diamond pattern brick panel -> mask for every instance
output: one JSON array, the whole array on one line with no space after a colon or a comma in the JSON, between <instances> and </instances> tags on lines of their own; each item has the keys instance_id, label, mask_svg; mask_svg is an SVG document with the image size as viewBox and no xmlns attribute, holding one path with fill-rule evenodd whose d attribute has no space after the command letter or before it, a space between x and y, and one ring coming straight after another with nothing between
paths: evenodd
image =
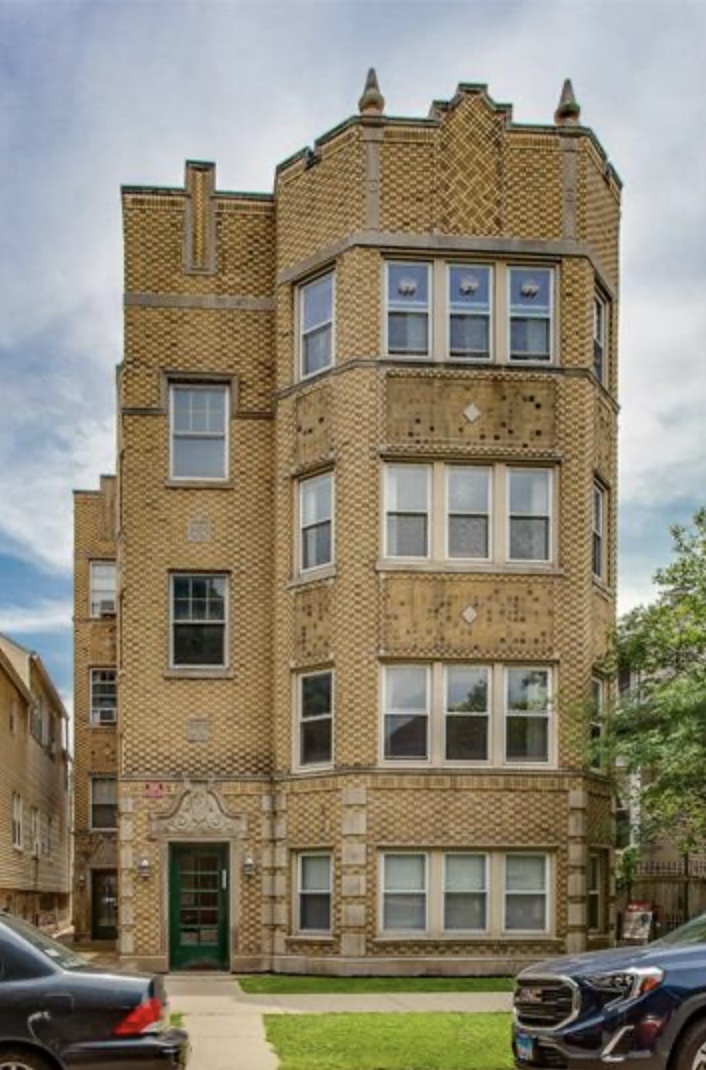
<instances>
[{"instance_id":1,"label":"diamond pattern brick panel","mask_svg":"<svg viewBox=\"0 0 706 1070\"><path fill-rule=\"evenodd\" d=\"M211 210L215 212L217 273L184 273L187 195L178 191L161 191L158 196L127 191L123 197L125 247L129 252L125 259L125 290L129 293L191 294L196 295L219 294L247 296L266 296L271 293L274 271L274 208L272 202L222 197L212 199Z\"/></svg>"},{"instance_id":2,"label":"diamond pattern brick panel","mask_svg":"<svg viewBox=\"0 0 706 1070\"><path fill-rule=\"evenodd\" d=\"M237 404L240 411L267 411L271 406L274 371L274 317L269 312L237 310L231 311L198 309L130 308L126 310L125 362L121 388L121 404L128 408L158 407L164 403L161 375L175 372L232 375L237 378Z\"/></svg>"},{"instance_id":3,"label":"diamond pattern brick panel","mask_svg":"<svg viewBox=\"0 0 706 1070\"><path fill-rule=\"evenodd\" d=\"M589 797L588 801L586 834L589 842L596 845L611 846L613 842L613 836L612 832L613 820L611 809L611 798L609 786L601 784L594 783L589 785Z\"/></svg>"},{"instance_id":4,"label":"diamond pattern brick panel","mask_svg":"<svg viewBox=\"0 0 706 1070\"><path fill-rule=\"evenodd\" d=\"M608 483L614 484L617 477L616 422L616 414L614 408L603 397L597 396L595 401L594 414L595 465L597 473Z\"/></svg>"},{"instance_id":5,"label":"diamond pattern brick panel","mask_svg":"<svg viewBox=\"0 0 706 1070\"><path fill-rule=\"evenodd\" d=\"M450 574L421 576L413 574L386 576L383 583L383 622L382 649L386 655L396 657L449 658L531 660L552 660L556 655L554 617L560 582L554 577L518 577ZM464 610L471 605L477 615L470 626L463 617Z\"/></svg>"},{"instance_id":6,"label":"diamond pattern brick panel","mask_svg":"<svg viewBox=\"0 0 706 1070\"><path fill-rule=\"evenodd\" d=\"M313 255L350 233L361 229L365 224L365 151L359 127L349 127L318 149L314 165L307 168L302 161L295 162L279 174L276 187L277 209L277 265L281 269Z\"/></svg>"},{"instance_id":7,"label":"diamond pattern brick panel","mask_svg":"<svg viewBox=\"0 0 706 1070\"><path fill-rule=\"evenodd\" d=\"M341 364L350 359L376 357L382 350L382 332L383 258L377 250L354 248L339 257L336 266L337 317L336 328L336 362Z\"/></svg>"},{"instance_id":8,"label":"diamond pattern brick panel","mask_svg":"<svg viewBox=\"0 0 706 1070\"><path fill-rule=\"evenodd\" d=\"M505 187L503 191L504 207L504 233L515 238L539 238L548 240L561 238L563 229L563 196L562 155L558 138L549 138L545 135L531 135L515 130L508 134L505 141L504 166Z\"/></svg>"},{"instance_id":9,"label":"diamond pattern brick panel","mask_svg":"<svg viewBox=\"0 0 706 1070\"><path fill-rule=\"evenodd\" d=\"M559 316L559 358L562 366L593 369L593 335L592 331L593 301L595 284L594 273L588 260L574 259L565 259L561 266L559 282L560 311Z\"/></svg>"},{"instance_id":10,"label":"diamond pattern brick panel","mask_svg":"<svg viewBox=\"0 0 706 1070\"><path fill-rule=\"evenodd\" d=\"M500 235L503 225L503 146L505 135L503 115L495 111L487 98L478 94L464 95L444 116L439 133L440 182L439 225L442 233L476 235Z\"/></svg>"},{"instance_id":11,"label":"diamond pattern brick panel","mask_svg":"<svg viewBox=\"0 0 706 1070\"><path fill-rule=\"evenodd\" d=\"M585 198L585 209L580 215L581 226L578 236L589 243L610 286L617 290L619 281L618 239L620 216L620 191L614 179L607 174L604 159L593 144L587 141L583 145L579 166L580 188Z\"/></svg>"},{"instance_id":12,"label":"diamond pattern brick panel","mask_svg":"<svg viewBox=\"0 0 706 1070\"><path fill-rule=\"evenodd\" d=\"M277 389L281 390L290 386L297 379L300 355L295 337L295 322L294 305L298 292L295 286L282 284L276 289L275 302L276 310L275 314L276 380Z\"/></svg>"},{"instance_id":13,"label":"diamond pattern brick panel","mask_svg":"<svg viewBox=\"0 0 706 1070\"><path fill-rule=\"evenodd\" d=\"M511 450L515 457L520 450L524 457L537 450L545 452L556 448L556 385L542 374L522 375L480 371L455 372L443 370L407 371L391 370L387 373L386 443L392 448L410 450L445 445L460 454L497 453L501 450ZM470 404L480 412L476 419L469 421L464 414Z\"/></svg>"},{"instance_id":14,"label":"diamond pattern brick panel","mask_svg":"<svg viewBox=\"0 0 706 1070\"><path fill-rule=\"evenodd\" d=\"M397 232L401 231L417 233L432 231L437 222L439 197L438 138L436 130L403 129L392 127L384 130L384 139L380 148L380 228L384 231Z\"/></svg>"}]
</instances>

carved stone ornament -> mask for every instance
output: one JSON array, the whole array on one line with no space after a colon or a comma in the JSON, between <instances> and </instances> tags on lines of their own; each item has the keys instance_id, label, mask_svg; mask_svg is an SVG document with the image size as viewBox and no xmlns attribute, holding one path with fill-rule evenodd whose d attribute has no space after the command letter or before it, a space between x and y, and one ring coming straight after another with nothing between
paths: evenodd
<instances>
[{"instance_id":1,"label":"carved stone ornament","mask_svg":"<svg viewBox=\"0 0 706 1070\"><path fill-rule=\"evenodd\" d=\"M471 605L470 605L464 609L461 615L463 619L468 625L472 625L476 619L477 615L475 608Z\"/></svg>"},{"instance_id":2,"label":"carved stone ornament","mask_svg":"<svg viewBox=\"0 0 706 1070\"><path fill-rule=\"evenodd\" d=\"M245 816L229 814L219 794L211 783L191 783L187 782L183 791L169 811L162 815L155 815L151 820L153 836L181 836L199 838L217 835L229 838L245 836L247 829Z\"/></svg>"}]
</instances>

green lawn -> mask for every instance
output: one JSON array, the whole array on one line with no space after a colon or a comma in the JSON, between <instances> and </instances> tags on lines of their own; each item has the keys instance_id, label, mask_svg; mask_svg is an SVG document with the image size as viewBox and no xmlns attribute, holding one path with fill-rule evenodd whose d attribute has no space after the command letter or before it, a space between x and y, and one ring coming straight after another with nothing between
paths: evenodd
<instances>
[{"instance_id":1,"label":"green lawn","mask_svg":"<svg viewBox=\"0 0 706 1070\"><path fill-rule=\"evenodd\" d=\"M250 975L237 978L240 986L245 993L278 995L283 994L334 993L394 993L417 992L510 992L513 986L513 979L508 977L337 977L294 975Z\"/></svg>"},{"instance_id":2,"label":"green lawn","mask_svg":"<svg viewBox=\"0 0 706 1070\"><path fill-rule=\"evenodd\" d=\"M267 1038L280 1060L280 1070L511 1070L513 1065L510 1046L510 1014L462 1013L357 1013L353 1014L292 1015L266 1015L264 1020Z\"/></svg>"}]
</instances>

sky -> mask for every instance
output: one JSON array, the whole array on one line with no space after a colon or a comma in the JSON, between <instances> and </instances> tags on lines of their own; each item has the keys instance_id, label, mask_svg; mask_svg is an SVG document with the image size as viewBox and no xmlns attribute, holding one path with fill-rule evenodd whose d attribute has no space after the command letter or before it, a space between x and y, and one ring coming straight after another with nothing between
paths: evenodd
<instances>
[{"instance_id":1,"label":"sky","mask_svg":"<svg viewBox=\"0 0 706 1070\"><path fill-rule=\"evenodd\" d=\"M115 370L121 358L122 251L120 185L183 186L185 159L214 160L219 189L271 192L276 165L355 112L368 67L375 66L389 115L426 116L432 99L451 99L459 82L486 83L493 100L513 103L515 121L551 124L564 78L571 77L584 124L593 128L624 182L620 346L620 607L622 612L653 597L652 573L671 558L670 524L685 523L706 500L706 147L705 2L699 0L293 0L0 0L0 631L39 652L71 709L72 489L96 489L100 472L114 472Z\"/></svg>"}]
</instances>

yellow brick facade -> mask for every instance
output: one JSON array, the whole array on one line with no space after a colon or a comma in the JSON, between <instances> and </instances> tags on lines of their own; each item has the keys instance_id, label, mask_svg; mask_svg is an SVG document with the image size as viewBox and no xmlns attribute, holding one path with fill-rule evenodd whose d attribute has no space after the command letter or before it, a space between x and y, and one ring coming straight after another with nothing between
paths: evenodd
<instances>
[{"instance_id":1,"label":"yellow brick facade","mask_svg":"<svg viewBox=\"0 0 706 1070\"><path fill-rule=\"evenodd\" d=\"M272 196L220 193L211 164L187 163L184 190L124 189L125 353L120 373L116 498L108 480L97 495L78 495L76 508L77 722L77 845L84 843L83 889L94 856L119 875L119 949L125 959L158 969L209 964L192 946L227 931L218 965L237 970L360 972L499 972L553 951L596 946L611 940L611 799L606 780L589 767L590 706L614 619L619 181L590 131L574 123L521 127L480 86L461 86L452 102L435 104L428 120L388 119L377 111L354 117L278 168ZM421 465L436 488L454 466L481 467L493 483L492 536L501 548L503 488L516 468L550 472L552 531L547 561L520 565L500 549L481 562L457 561L436 550L423 560L385 555L385 467ZM438 697L449 666L488 666L492 703L488 759L447 762L440 748ZM445 345L445 266L471 264L493 272L492 334L497 360L449 360ZM541 761L510 761L504 754L502 682L511 668L538 667L552 682L550 745ZM432 346L427 360L386 355L386 270L389 261L428 266ZM416 760L391 761L383 752L383 677L394 666L421 666L428 675L429 750ZM551 358L545 363L507 359L508 279L522 267L552 271ZM198 406L199 391L215 392L226 407L222 470L216 479L183 477L174 467L178 391ZM175 663L181 631L177 591L184 578L214 577L226 592L226 623L212 628L225 652L211 667ZM332 755L318 767L302 760L298 698L301 675L330 672L333 678ZM333 560L310 570L300 568L301 482L333 474ZM318 375L301 376L302 287L331 273L332 360ZM213 929L178 929L191 908L178 858L207 846L219 854L223 891ZM467 854L484 861L485 922L466 928L446 924L444 867ZM91 728L86 690L89 666L112 655L117 670L118 728ZM88 834L88 776L111 767L118 774L119 828L115 836ZM118 559L117 624L86 618L88 562ZM524 928L507 923L512 899L510 868L540 860L544 884L532 892L545 922ZM418 911L407 932L385 922L400 907L383 867L401 854L424 876L423 887L396 891ZM598 293L607 318L602 383L594 371L594 299ZM306 887L301 857L324 861L327 887ZM593 574L596 487L603 503L600 579ZM300 913L310 890L328 924L311 927ZM436 547L442 545L439 489L428 517ZM600 857L600 887L588 888L593 857ZM600 903L599 924L589 925L589 896ZM82 931L89 933L90 904L84 893Z\"/></svg>"},{"instance_id":2,"label":"yellow brick facade","mask_svg":"<svg viewBox=\"0 0 706 1070\"><path fill-rule=\"evenodd\" d=\"M0 784L0 908L24 917L51 932L66 931L70 924L70 862L71 842L70 771L67 744L67 714L39 656L0 634L0 752L4 758Z\"/></svg>"}]
</instances>

